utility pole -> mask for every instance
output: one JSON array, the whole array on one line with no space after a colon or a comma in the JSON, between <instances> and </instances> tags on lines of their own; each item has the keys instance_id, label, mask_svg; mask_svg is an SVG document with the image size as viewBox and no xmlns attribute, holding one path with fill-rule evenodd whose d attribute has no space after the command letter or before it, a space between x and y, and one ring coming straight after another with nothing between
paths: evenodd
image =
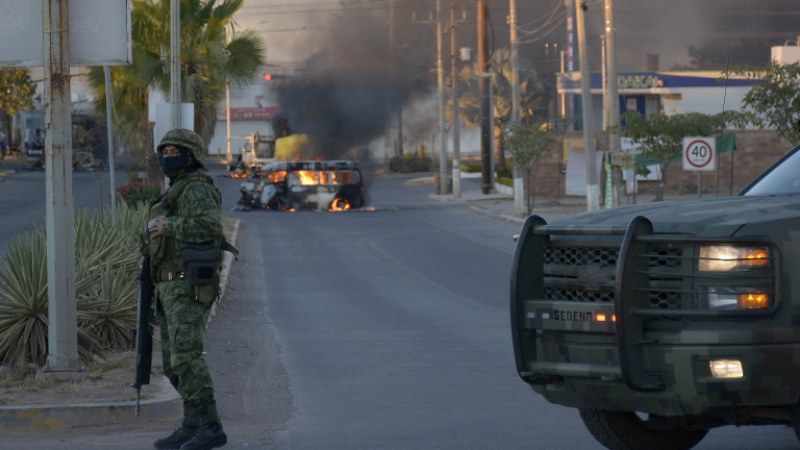
<instances>
[{"instance_id":1,"label":"utility pole","mask_svg":"<svg viewBox=\"0 0 800 450\"><path fill-rule=\"evenodd\" d=\"M519 68L518 35L516 13L517 11L516 0L509 0L510 49L512 104L512 109L511 124L519 124L521 119ZM515 158L513 166L513 193L514 211L516 215L521 215L527 212L526 203L524 196L525 190L522 175L522 169Z\"/></svg>"},{"instance_id":2,"label":"utility pole","mask_svg":"<svg viewBox=\"0 0 800 450\"><path fill-rule=\"evenodd\" d=\"M390 74L394 77L396 73L394 48L395 50L395 4L397 0L390 0L389 34L389 46L388 50L390 69ZM404 154L403 141L403 119L402 102L396 102L396 105L392 104L388 105L390 109L396 107L397 131L396 141L394 147L394 156L400 157Z\"/></svg>"},{"instance_id":3,"label":"utility pole","mask_svg":"<svg viewBox=\"0 0 800 450\"><path fill-rule=\"evenodd\" d=\"M564 0L566 12L566 33L565 60L561 70L562 74L566 72L570 73L574 71L574 16L575 2L572 0ZM572 119L574 112L574 107L573 103L574 95L563 94L562 100L563 104L562 115L568 119ZM569 128L574 130L574 124ZM565 64L565 69L563 68Z\"/></svg>"},{"instance_id":4,"label":"utility pole","mask_svg":"<svg viewBox=\"0 0 800 450\"><path fill-rule=\"evenodd\" d=\"M477 29L478 33L477 54L477 72L480 95L481 149L482 181L482 194L490 194L493 189L493 179L491 145L492 147L492 123L490 115L491 109L489 94L489 88L491 81L489 72L487 28L487 5L486 0L477 0Z\"/></svg>"},{"instance_id":5,"label":"utility pole","mask_svg":"<svg viewBox=\"0 0 800 450\"><path fill-rule=\"evenodd\" d=\"M72 184L72 159L69 12L68 0L43 0L45 120L46 213L48 305L48 353L45 373L80 371L77 336L77 315L75 277L75 245L74 210Z\"/></svg>"},{"instance_id":6,"label":"utility pole","mask_svg":"<svg viewBox=\"0 0 800 450\"><path fill-rule=\"evenodd\" d=\"M438 109L438 123L440 163L439 178L440 184L439 193L443 195L448 193L448 179L445 122L444 118L445 112L445 101L446 103L444 80L443 55L442 16L441 0L436 0L436 23L437 45L437 65Z\"/></svg>"},{"instance_id":7,"label":"utility pole","mask_svg":"<svg viewBox=\"0 0 800 450\"><path fill-rule=\"evenodd\" d=\"M591 95L591 84L586 42L585 11L588 7L585 0L575 0L579 53L579 60L581 76L582 117L583 135L585 143L586 181L587 211L594 211L599 209L599 186L597 169L596 152L594 137L594 126L593 109Z\"/></svg>"},{"instance_id":8,"label":"utility pole","mask_svg":"<svg viewBox=\"0 0 800 450\"><path fill-rule=\"evenodd\" d=\"M443 195L448 193L448 174L446 146L446 136L444 115L445 111L446 103L444 80L443 53L442 18L442 13L441 0L436 0L436 6L435 19L432 19L429 14L429 20L417 21L420 23L435 23L437 47L437 87L438 133L434 138L433 143L438 139L440 148L439 151L440 156L439 171L439 184L437 187L437 193ZM416 14L412 17L416 22Z\"/></svg>"},{"instance_id":9,"label":"utility pole","mask_svg":"<svg viewBox=\"0 0 800 450\"><path fill-rule=\"evenodd\" d=\"M170 93L171 115L171 124L173 129L181 127L181 75L180 52L180 0L170 0L171 11L170 14L170 40L171 44L170 59Z\"/></svg>"},{"instance_id":10,"label":"utility pole","mask_svg":"<svg viewBox=\"0 0 800 450\"><path fill-rule=\"evenodd\" d=\"M450 0L449 4L450 12L450 57L452 93L453 123L453 154L452 183L452 194L454 198L460 198L461 194L461 188L460 183L461 175L460 164L461 166L460 147L460 112L458 82L458 68L456 31L455 6L455 0Z\"/></svg>"},{"instance_id":11,"label":"utility pole","mask_svg":"<svg viewBox=\"0 0 800 450\"><path fill-rule=\"evenodd\" d=\"M620 206L623 195L623 184L621 167L615 164L615 157L621 150L620 137L617 131L619 124L619 105L618 82L615 52L615 30L612 0L604 0L605 42L607 90L608 110L608 129L609 149L612 165L612 207Z\"/></svg>"}]
</instances>

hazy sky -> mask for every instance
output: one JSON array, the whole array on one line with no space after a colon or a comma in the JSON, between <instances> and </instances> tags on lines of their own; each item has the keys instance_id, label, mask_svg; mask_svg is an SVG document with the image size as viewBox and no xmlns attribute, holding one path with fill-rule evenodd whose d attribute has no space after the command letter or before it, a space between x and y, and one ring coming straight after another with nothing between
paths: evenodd
<instances>
[{"instance_id":1,"label":"hazy sky","mask_svg":"<svg viewBox=\"0 0 800 450\"><path fill-rule=\"evenodd\" d=\"M688 46L700 47L713 41L734 43L743 38L767 39L773 42L794 41L800 32L800 0L614 0L618 61L625 70L642 70L648 53L660 55L662 71L676 65L688 65ZM247 0L237 19L240 25L258 31L267 43L269 50L268 59L275 64L302 60L324 45L331 20L340 12L341 0ZM559 25L542 28L537 37L535 32L524 46L542 46L550 41L563 43L565 39L564 0L518 0L518 24L534 30L544 24L551 10L558 12L549 22ZM379 20L385 20L384 28L388 29L389 3L396 4L396 22L411 23L410 16L415 13L418 18L426 18L435 5L435 0L345 0L353 13L370 14ZM590 0L587 15L587 32L591 56L599 51L599 35L603 33L602 0ZM508 0L488 0L493 28L496 34L498 47L507 45L507 26ZM473 35L464 45L473 46L474 32L466 28L474 28L474 11L476 0L457 0L456 5L468 11L465 32ZM428 34L431 45L435 44L432 26L428 29L414 24L411 29L398 29L399 33ZM441 0L445 11L449 1Z\"/></svg>"},{"instance_id":2,"label":"hazy sky","mask_svg":"<svg viewBox=\"0 0 800 450\"><path fill-rule=\"evenodd\" d=\"M275 66L270 72L285 74L276 99L294 130L330 137L330 148L345 150L356 148L385 133L393 124L398 105L405 111L403 122L409 136L427 139L435 122L434 109L426 102L436 85L436 32L430 16L436 4L435 0L247 0L237 19L240 26L258 32L267 45L267 62ZM618 71L645 71L648 53L658 55L661 70L690 65L688 46L702 47L715 41L730 45L744 38L768 40L777 43L795 39L800 32L800 0L614 0ZM558 69L558 52L544 52L556 45L562 51L566 38L566 4L564 0L517 0L521 63L523 70L535 71L548 80ZM602 0L590 0L586 16L590 70L600 69L600 36L604 31ZM490 48L498 50L508 46L508 0L488 0ZM465 11L465 20L457 25L457 47L477 47L475 0L457 0L458 12ZM442 0L446 18L449 0ZM394 20L390 20L390 5L394 5ZM770 53L767 46L764 50L766 61Z\"/></svg>"}]
</instances>

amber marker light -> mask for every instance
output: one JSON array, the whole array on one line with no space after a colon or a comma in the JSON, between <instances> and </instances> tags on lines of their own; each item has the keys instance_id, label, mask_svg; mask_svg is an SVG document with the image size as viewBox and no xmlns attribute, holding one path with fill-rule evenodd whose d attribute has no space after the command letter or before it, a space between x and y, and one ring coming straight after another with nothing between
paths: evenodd
<instances>
[{"instance_id":1,"label":"amber marker light","mask_svg":"<svg viewBox=\"0 0 800 450\"><path fill-rule=\"evenodd\" d=\"M595 321L597 322L604 323L609 322L609 321L613 323L616 322L616 316L617 315L613 314L609 317L607 314L603 313L598 313L596 314L595 315Z\"/></svg>"},{"instance_id":2,"label":"amber marker light","mask_svg":"<svg viewBox=\"0 0 800 450\"><path fill-rule=\"evenodd\" d=\"M765 309L770 307L770 299L768 294L756 292L738 294L738 305L740 309Z\"/></svg>"},{"instance_id":3,"label":"amber marker light","mask_svg":"<svg viewBox=\"0 0 800 450\"><path fill-rule=\"evenodd\" d=\"M710 372L713 378L726 379L735 379L744 377L741 360L729 359L720 359L718 360L713 360L709 361Z\"/></svg>"}]
</instances>

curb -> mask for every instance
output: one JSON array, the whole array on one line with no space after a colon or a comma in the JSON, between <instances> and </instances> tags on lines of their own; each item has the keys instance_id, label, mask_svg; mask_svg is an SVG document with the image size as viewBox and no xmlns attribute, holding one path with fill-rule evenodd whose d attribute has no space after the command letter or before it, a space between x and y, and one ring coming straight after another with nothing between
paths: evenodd
<instances>
[{"instance_id":1,"label":"curb","mask_svg":"<svg viewBox=\"0 0 800 450\"><path fill-rule=\"evenodd\" d=\"M524 218L517 217L512 215L500 213L499 215L479 205L475 204L471 202L468 202L468 207L472 210L480 214L491 217L495 218L499 218L506 221L520 224L524 222Z\"/></svg>"},{"instance_id":2,"label":"curb","mask_svg":"<svg viewBox=\"0 0 800 450\"><path fill-rule=\"evenodd\" d=\"M68 405L14 406L0 407L0 434L22 434L40 430L50 430L54 429L129 423L132 417L135 417L136 401L124 401L122 402L94 403L87 403ZM182 413L182 400L163 375L159 383L161 392L156 394L156 398L140 401L140 415L152 419L176 420L180 418Z\"/></svg>"},{"instance_id":3,"label":"curb","mask_svg":"<svg viewBox=\"0 0 800 450\"><path fill-rule=\"evenodd\" d=\"M0 406L0 434L21 434L35 431L77 427L82 426L97 426L128 423L135 416L136 402L132 400L117 402L95 403L85 403L66 405L30 405ZM140 401L140 415L150 419L179 420L182 414L182 399L165 376L159 374L157 382L149 384L158 388L153 398ZM222 301L233 258L232 254L226 253L223 259L223 264L220 276L220 298L212 307L209 322L215 314L217 304ZM240 221L235 222L230 242L235 245L237 240ZM2 171L0 171L0 181L2 181Z\"/></svg>"}]
</instances>

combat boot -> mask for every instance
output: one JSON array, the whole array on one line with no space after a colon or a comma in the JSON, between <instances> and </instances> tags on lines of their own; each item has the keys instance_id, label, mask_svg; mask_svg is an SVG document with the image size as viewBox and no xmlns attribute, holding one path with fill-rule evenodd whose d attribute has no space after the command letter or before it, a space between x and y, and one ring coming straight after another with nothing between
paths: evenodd
<instances>
[{"instance_id":1,"label":"combat boot","mask_svg":"<svg viewBox=\"0 0 800 450\"><path fill-rule=\"evenodd\" d=\"M227 437L224 432L217 413L215 401L211 400L205 404L202 413L202 422L199 428L191 439L180 447L180 450L208 450L222 446L227 443Z\"/></svg>"},{"instance_id":2,"label":"combat boot","mask_svg":"<svg viewBox=\"0 0 800 450\"><path fill-rule=\"evenodd\" d=\"M176 429L172 434L164 438L155 441L154 448L159 450L176 449L180 449L182 445L191 440L199 429L203 419L202 403L188 401L184 401L183 407L184 409L184 417L180 428Z\"/></svg>"}]
</instances>

